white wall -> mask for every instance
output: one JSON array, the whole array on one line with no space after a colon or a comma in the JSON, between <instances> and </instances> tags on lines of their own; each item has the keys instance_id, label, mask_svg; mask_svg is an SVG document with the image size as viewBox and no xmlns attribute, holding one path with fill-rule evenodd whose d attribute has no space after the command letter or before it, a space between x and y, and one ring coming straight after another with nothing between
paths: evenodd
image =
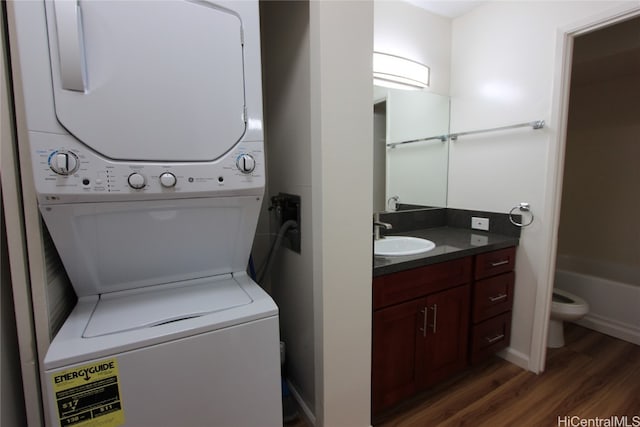
<instances>
[{"instance_id":1,"label":"white wall","mask_svg":"<svg viewBox=\"0 0 640 427\"><path fill-rule=\"evenodd\" d=\"M301 196L301 254L296 253L286 248L281 248L274 264L271 279L272 294L280 309L281 338L286 344L286 374L299 398L303 400L311 413L315 413L315 359L313 255L312 246L314 235L312 231L312 220L315 211L312 199L310 127L309 12L309 2L261 2L263 60L263 79L265 107L265 142L267 157L268 197L282 192ZM277 232L275 212L263 212L261 223L271 224L273 233Z\"/></svg>"},{"instance_id":2,"label":"white wall","mask_svg":"<svg viewBox=\"0 0 640 427\"><path fill-rule=\"evenodd\" d=\"M285 192L301 195L301 255L281 248L271 276L271 289L280 309L282 336L287 343L288 372L294 391L302 401L307 416L318 426L365 426L370 424L371 269L372 144L373 132L371 66L373 13L371 4L366 2L265 2L261 5L265 93L265 122L269 194Z\"/></svg>"},{"instance_id":3,"label":"white wall","mask_svg":"<svg viewBox=\"0 0 640 427\"><path fill-rule=\"evenodd\" d=\"M0 426L26 426L26 418L16 320L12 287L11 267L9 258L7 228L5 213L5 199L10 202L14 202L15 190L14 185L15 165L10 163L13 158L13 153L7 152L13 148L13 133L11 129L12 119L10 108L8 74L9 70L5 61L5 33L0 34L0 52L2 56L0 75L0 146L0 162L3 173L3 180L0 186L0 335ZM21 255L21 246L12 247L14 258ZM5 18L4 12L1 12L0 23L4 29ZM11 227L21 226L11 220ZM10 211L15 212L17 206L11 206Z\"/></svg>"},{"instance_id":4,"label":"white wall","mask_svg":"<svg viewBox=\"0 0 640 427\"><path fill-rule=\"evenodd\" d=\"M550 285L548 280L549 254L553 250L549 237L553 223L547 212L553 212L551 190L546 185L551 166L556 160L559 123L551 123L557 64L562 59L556 52L559 30L626 5L633 7L638 2L545 2L525 1L521 2L490 2L453 21L451 76L452 113L451 132L488 128L541 119L548 121L545 130L534 131L526 129L461 138L451 146L449 176L448 207L506 212L522 201L530 202L535 218L533 225L523 230L517 260L513 326L510 359L522 365L529 365L532 348L534 318L544 307L536 306L547 293ZM531 369L538 370L534 360Z\"/></svg>"},{"instance_id":5,"label":"white wall","mask_svg":"<svg viewBox=\"0 0 640 427\"><path fill-rule=\"evenodd\" d=\"M408 3L397 0L374 0L374 50L405 57L422 63L430 67L431 73L430 79L431 83L429 91L444 95L449 95L450 70L451 20L447 18L434 14Z\"/></svg>"},{"instance_id":6,"label":"white wall","mask_svg":"<svg viewBox=\"0 0 640 427\"><path fill-rule=\"evenodd\" d=\"M9 266L9 262L3 206L0 198L1 221L0 238L1 243L0 252L1 263L0 268L1 277L0 286L0 426L19 426L26 425L26 419L18 348L18 344ZM0 195L2 191L0 186Z\"/></svg>"},{"instance_id":7,"label":"white wall","mask_svg":"<svg viewBox=\"0 0 640 427\"><path fill-rule=\"evenodd\" d=\"M368 2L327 2L311 1L310 6L311 74L311 136L313 199L314 206L313 233L316 333L316 378L322 378L322 383L316 386L318 424L324 426L370 426L371 295L372 243L371 223L373 152L371 142L373 138L372 87L370 78L372 74L373 6Z\"/></svg>"}]
</instances>

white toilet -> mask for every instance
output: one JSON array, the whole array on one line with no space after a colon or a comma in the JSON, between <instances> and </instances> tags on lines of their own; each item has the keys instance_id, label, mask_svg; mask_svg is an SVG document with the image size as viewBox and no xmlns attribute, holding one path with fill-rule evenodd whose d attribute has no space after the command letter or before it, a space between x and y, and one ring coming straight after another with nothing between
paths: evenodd
<instances>
[{"instance_id":1,"label":"white toilet","mask_svg":"<svg viewBox=\"0 0 640 427\"><path fill-rule=\"evenodd\" d=\"M587 314L589 310L589 305L585 300L568 292L564 291L560 289L554 288L553 293L547 347L552 348L564 347L565 343L564 339L563 322L567 320L572 321L578 320Z\"/></svg>"}]
</instances>

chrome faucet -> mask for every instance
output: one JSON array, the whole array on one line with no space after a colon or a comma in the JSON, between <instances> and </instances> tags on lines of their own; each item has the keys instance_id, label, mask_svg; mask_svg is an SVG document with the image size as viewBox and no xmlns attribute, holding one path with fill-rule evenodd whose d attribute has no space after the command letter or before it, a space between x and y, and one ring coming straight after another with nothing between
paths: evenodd
<instances>
[{"instance_id":1,"label":"chrome faucet","mask_svg":"<svg viewBox=\"0 0 640 427\"><path fill-rule=\"evenodd\" d=\"M380 233L380 228L383 227L388 230L392 228L392 224L383 222L381 222L379 217L379 213L374 213L373 218L373 222L374 240L378 240L381 238Z\"/></svg>"}]
</instances>

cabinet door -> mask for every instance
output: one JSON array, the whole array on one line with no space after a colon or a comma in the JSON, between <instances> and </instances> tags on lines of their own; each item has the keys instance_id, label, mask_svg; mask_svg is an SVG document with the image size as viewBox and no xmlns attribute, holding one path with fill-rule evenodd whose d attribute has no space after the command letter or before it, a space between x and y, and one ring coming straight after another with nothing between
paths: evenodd
<instances>
[{"instance_id":1,"label":"cabinet door","mask_svg":"<svg viewBox=\"0 0 640 427\"><path fill-rule=\"evenodd\" d=\"M425 299L417 299L373 312L372 391L372 410L374 414L413 394L417 391L418 383L417 364L416 357L418 353L416 347L418 343L422 343L422 331L421 332L423 315L419 312L425 307Z\"/></svg>"},{"instance_id":2,"label":"cabinet door","mask_svg":"<svg viewBox=\"0 0 640 427\"><path fill-rule=\"evenodd\" d=\"M421 387L429 386L461 370L467 366L468 331L469 323L470 285L465 285L431 295L426 298L427 318L427 325L426 336L423 342L423 363L419 368L421 380Z\"/></svg>"}]
</instances>

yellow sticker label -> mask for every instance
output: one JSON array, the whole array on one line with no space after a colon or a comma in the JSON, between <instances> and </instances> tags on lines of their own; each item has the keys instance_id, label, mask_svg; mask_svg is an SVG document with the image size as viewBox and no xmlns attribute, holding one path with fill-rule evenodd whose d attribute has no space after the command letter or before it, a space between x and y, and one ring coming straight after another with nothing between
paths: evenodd
<instances>
[{"instance_id":1,"label":"yellow sticker label","mask_svg":"<svg viewBox=\"0 0 640 427\"><path fill-rule=\"evenodd\" d=\"M78 427L116 427L124 424L124 414L120 397L119 378L117 360L112 358L62 371L55 372L51 376L57 406L59 423L61 427L71 426Z\"/></svg>"}]
</instances>

